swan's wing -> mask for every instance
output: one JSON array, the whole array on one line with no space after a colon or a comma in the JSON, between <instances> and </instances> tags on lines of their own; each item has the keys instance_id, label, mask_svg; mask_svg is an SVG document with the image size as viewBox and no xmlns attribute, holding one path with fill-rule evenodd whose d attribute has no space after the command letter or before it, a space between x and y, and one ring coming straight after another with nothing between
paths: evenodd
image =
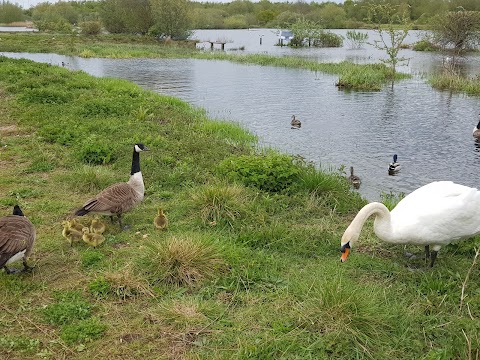
<instances>
[{"instance_id":1,"label":"swan's wing","mask_svg":"<svg viewBox=\"0 0 480 360\"><path fill-rule=\"evenodd\" d=\"M449 182L434 182L416 190L403 199L391 213L392 221L392 227L403 239L421 239L433 242L445 243L474 235L480 232L480 193L477 189Z\"/></svg>"}]
</instances>

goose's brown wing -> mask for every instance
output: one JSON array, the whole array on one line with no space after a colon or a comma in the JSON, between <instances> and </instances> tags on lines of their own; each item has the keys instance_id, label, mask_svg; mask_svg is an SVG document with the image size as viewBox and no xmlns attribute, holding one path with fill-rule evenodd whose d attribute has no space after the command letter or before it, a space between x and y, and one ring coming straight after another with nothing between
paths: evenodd
<instances>
[{"instance_id":1,"label":"goose's brown wing","mask_svg":"<svg viewBox=\"0 0 480 360\"><path fill-rule=\"evenodd\" d=\"M125 212L134 206L138 201L138 196L131 186L126 183L118 183L112 185L101 192L95 197L86 202L83 207L88 212L110 214L117 214Z\"/></svg>"},{"instance_id":2,"label":"goose's brown wing","mask_svg":"<svg viewBox=\"0 0 480 360\"><path fill-rule=\"evenodd\" d=\"M0 218L0 267L3 267L8 260L14 255L21 251L26 250L26 256L30 255L35 239L35 229L32 223L26 217L14 215L9 215L4 217Z\"/></svg>"}]
</instances>

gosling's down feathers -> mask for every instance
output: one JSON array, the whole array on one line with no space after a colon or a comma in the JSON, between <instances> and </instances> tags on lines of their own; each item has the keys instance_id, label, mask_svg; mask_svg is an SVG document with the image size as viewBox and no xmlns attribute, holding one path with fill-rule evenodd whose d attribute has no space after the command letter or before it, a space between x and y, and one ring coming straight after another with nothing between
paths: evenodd
<instances>
[{"instance_id":1,"label":"gosling's down feathers","mask_svg":"<svg viewBox=\"0 0 480 360\"><path fill-rule=\"evenodd\" d=\"M139 153L150 150L144 145L138 142L134 147L132 162L131 175L129 181L124 183L117 183L110 186L88 201L79 209L75 213L76 216L82 216L91 213L95 214L110 215L110 216L117 215L120 227L123 227L121 218L122 214L130 210L144 199L144 184L142 174L140 170L140 160Z\"/></svg>"},{"instance_id":2,"label":"gosling's down feathers","mask_svg":"<svg viewBox=\"0 0 480 360\"><path fill-rule=\"evenodd\" d=\"M154 219L154 224L155 228L159 229L163 229L166 228L168 224L168 220L166 216L163 211L164 210L160 208L159 207L157 216Z\"/></svg>"},{"instance_id":3,"label":"gosling's down feathers","mask_svg":"<svg viewBox=\"0 0 480 360\"><path fill-rule=\"evenodd\" d=\"M92 233L103 234L106 228L106 225L100 220L96 218L94 218L91 223L90 228L90 232Z\"/></svg>"},{"instance_id":4,"label":"gosling's down feathers","mask_svg":"<svg viewBox=\"0 0 480 360\"><path fill-rule=\"evenodd\" d=\"M69 242L70 246L73 246L73 243L82 240L82 232L78 230L79 229L74 227L79 225L80 224L74 222L74 219L70 220L67 220L62 222L63 228L62 232L62 236Z\"/></svg>"},{"instance_id":5,"label":"gosling's down feathers","mask_svg":"<svg viewBox=\"0 0 480 360\"><path fill-rule=\"evenodd\" d=\"M7 274L13 273L18 271L7 268L7 265L23 258L24 271L31 269L27 264L27 259L31 252L36 238L36 231L34 226L28 218L24 216L22 210L17 206L15 206L13 214L0 218L0 268L4 268Z\"/></svg>"},{"instance_id":6,"label":"gosling's down feathers","mask_svg":"<svg viewBox=\"0 0 480 360\"><path fill-rule=\"evenodd\" d=\"M82 236L83 241L89 245L93 246L94 248L96 247L105 241L105 237L103 235L94 233L90 233L88 227L84 227L82 231L83 235Z\"/></svg>"}]
</instances>

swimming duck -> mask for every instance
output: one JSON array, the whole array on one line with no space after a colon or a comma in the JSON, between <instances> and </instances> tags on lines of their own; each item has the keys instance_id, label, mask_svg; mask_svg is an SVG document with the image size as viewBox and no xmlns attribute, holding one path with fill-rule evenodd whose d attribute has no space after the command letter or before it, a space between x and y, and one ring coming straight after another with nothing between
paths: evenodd
<instances>
[{"instance_id":1,"label":"swimming duck","mask_svg":"<svg viewBox=\"0 0 480 360\"><path fill-rule=\"evenodd\" d=\"M397 154L394 154L393 157L393 162L390 163L388 167L388 171L389 175L393 175L394 174L400 170L400 165L397 161Z\"/></svg>"},{"instance_id":2,"label":"swimming duck","mask_svg":"<svg viewBox=\"0 0 480 360\"><path fill-rule=\"evenodd\" d=\"M475 139L480 139L480 120L479 122L475 128L473 130L473 137L477 138Z\"/></svg>"},{"instance_id":3,"label":"swimming duck","mask_svg":"<svg viewBox=\"0 0 480 360\"><path fill-rule=\"evenodd\" d=\"M354 170L352 165L350 168L350 175L348 178L348 180L354 188L358 189L360 187L361 181L360 177L354 175Z\"/></svg>"},{"instance_id":4,"label":"swimming duck","mask_svg":"<svg viewBox=\"0 0 480 360\"><path fill-rule=\"evenodd\" d=\"M105 237L103 235L95 233L90 233L88 227L84 227L82 231L83 235L82 236L83 241L89 245L93 246L95 248L99 245L105 241Z\"/></svg>"},{"instance_id":5,"label":"swimming duck","mask_svg":"<svg viewBox=\"0 0 480 360\"><path fill-rule=\"evenodd\" d=\"M14 208L12 215L8 215L0 218L0 268L3 268L8 275L19 271L6 266L23 258L23 271L27 271L31 269L27 264L27 260L33 248L36 237L36 231L34 226L28 218L24 216L23 212L17 204Z\"/></svg>"},{"instance_id":6,"label":"swimming duck","mask_svg":"<svg viewBox=\"0 0 480 360\"><path fill-rule=\"evenodd\" d=\"M359 212L343 234L341 241L342 262L346 261L352 246L358 241L363 225L370 216L375 216L374 225L374 231L378 238L386 242L394 244L411 244L424 246L426 259L430 258L430 267L433 267L437 254L441 247L459 240L472 237L480 233L480 191L476 189L454 183L450 181L439 181L430 183L415 190L400 201L392 211L388 210L386 206L378 202L373 202L364 206ZM432 244L433 250L429 251Z\"/></svg>"},{"instance_id":7,"label":"swimming duck","mask_svg":"<svg viewBox=\"0 0 480 360\"><path fill-rule=\"evenodd\" d=\"M295 128L300 128L301 126L301 121L295 118L295 115L292 115L291 120L291 126Z\"/></svg>"},{"instance_id":8,"label":"swimming duck","mask_svg":"<svg viewBox=\"0 0 480 360\"><path fill-rule=\"evenodd\" d=\"M140 170L140 160L139 153L145 151L149 150L146 146L141 143L134 144L131 172L131 176L128 182L114 184L105 189L96 196L85 203L82 208L78 209L74 215L81 216L91 213L96 214L110 215L113 222L113 215L117 216L120 227L123 229L122 219L121 218L122 214L130 210L137 205L143 200L145 189L142 174Z\"/></svg>"},{"instance_id":9,"label":"swimming duck","mask_svg":"<svg viewBox=\"0 0 480 360\"><path fill-rule=\"evenodd\" d=\"M160 230L166 228L168 224L168 220L166 216L163 211L164 210L160 208L159 207L157 216L154 219L154 224L155 228L160 229Z\"/></svg>"}]
</instances>

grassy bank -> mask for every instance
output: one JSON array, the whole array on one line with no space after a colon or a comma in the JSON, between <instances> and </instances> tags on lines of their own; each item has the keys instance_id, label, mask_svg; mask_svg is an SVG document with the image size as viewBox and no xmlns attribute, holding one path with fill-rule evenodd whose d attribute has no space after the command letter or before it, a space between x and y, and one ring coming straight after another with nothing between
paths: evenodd
<instances>
[{"instance_id":1,"label":"grassy bank","mask_svg":"<svg viewBox=\"0 0 480 360\"><path fill-rule=\"evenodd\" d=\"M390 76L389 69L383 64L370 64L360 65L349 62L335 63L321 63L303 58L293 56L279 57L261 54L245 54L196 50L194 42L172 42L165 44L148 37L117 35L107 35L95 37L86 37L58 34L30 33L26 34L3 34L0 43L0 51L11 52L54 53L71 56L110 58L190 58L222 60L248 64L297 68L339 75L338 83L344 88L349 89L373 91L377 91L390 82ZM396 73L396 80L407 79L411 75Z\"/></svg>"},{"instance_id":2,"label":"grassy bank","mask_svg":"<svg viewBox=\"0 0 480 360\"><path fill-rule=\"evenodd\" d=\"M441 90L448 90L453 92L462 93L478 96L480 95L480 79L478 76L474 78L465 78L465 77L453 74L448 74L446 73L433 76L429 79L429 83L435 88Z\"/></svg>"},{"instance_id":3,"label":"grassy bank","mask_svg":"<svg viewBox=\"0 0 480 360\"><path fill-rule=\"evenodd\" d=\"M0 355L2 359L90 359L185 359L463 359L474 358L480 348L480 296L479 271L475 267L465 289L466 298L460 309L461 286L473 259L472 247L468 242L442 249L434 269L424 270L422 262L407 264L402 248L378 243L368 223L347 263L339 263L340 236L364 201L350 189L342 175L319 172L295 157L255 149L255 138L234 124L210 121L203 112L173 98L156 95L125 81L95 78L59 67L0 57L0 215L9 214L18 202L37 228L38 238L29 264L36 266L32 273L8 275L0 271ZM90 197L113 182L128 180L132 145L139 140L152 149L140 157L146 188L146 199L123 219L133 227L125 232L108 222L105 242L95 250L80 242L71 247L61 235L61 221ZM166 231L154 231L152 221L158 207L164 208L171 224Z\"/></svg>"}]
</instances>

